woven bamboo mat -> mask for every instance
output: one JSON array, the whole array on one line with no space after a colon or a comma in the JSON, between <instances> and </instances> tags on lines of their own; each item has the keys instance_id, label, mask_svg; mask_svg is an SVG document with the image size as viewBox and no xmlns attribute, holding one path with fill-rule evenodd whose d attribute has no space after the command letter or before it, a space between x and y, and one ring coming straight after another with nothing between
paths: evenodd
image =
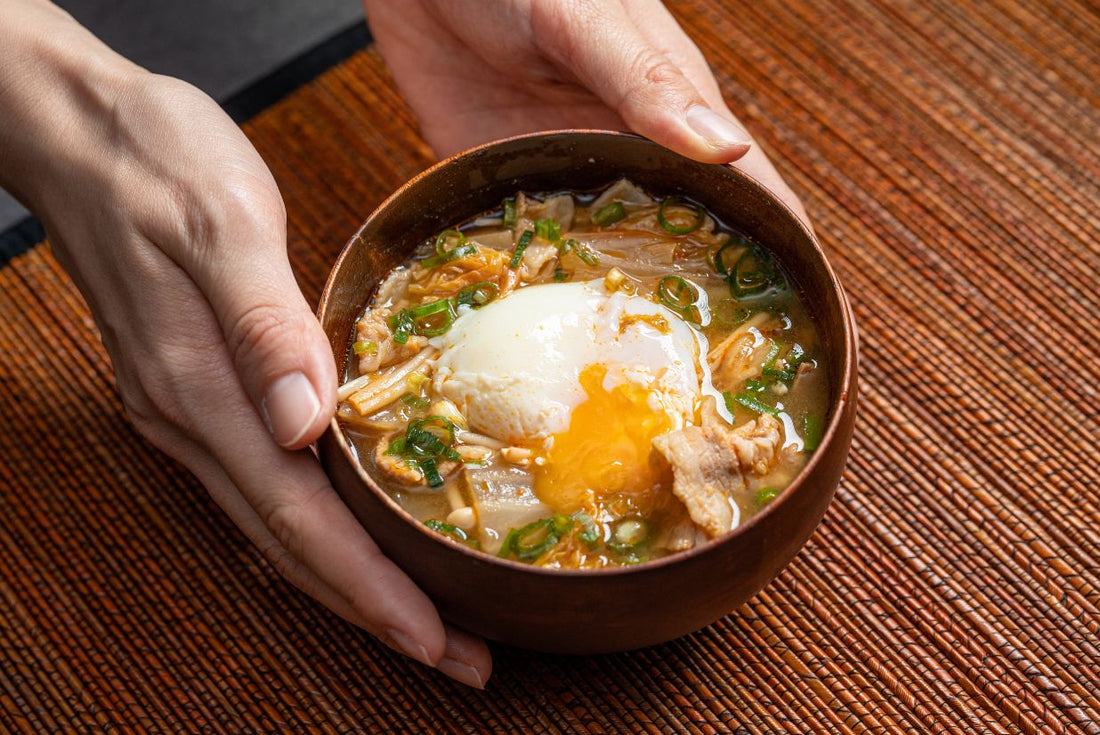
<instances>
[{"instance_id":1,"label":"woven bamboo mat","mask_svg":"<svg viewBox=\"0 0 1100 735\"><path fill-rule=\"evenodd\" d=\"M726 93L805 200L851 298L862 333L862 406L847 473L824 523L798 558L754 600L706 630L655 649L575 660L495 647L496 672L486 692L471 691L391 653L283 583L184 470L151 448L127 424L88 310L44 245L0 271L0 730L479 732L832 732L958 730L978 732L1100 732L1100 426L1098 420L1100 317L1100 156L1097 149L1100 11L1083 0L894 3L889 0L696 1L672 5L716 67ZM366 51L335 68L245 125L287 196L292 258L307 296L315 300L341 243L382 198L430 161L376 56Z\"/></svg>"}]
</instances>

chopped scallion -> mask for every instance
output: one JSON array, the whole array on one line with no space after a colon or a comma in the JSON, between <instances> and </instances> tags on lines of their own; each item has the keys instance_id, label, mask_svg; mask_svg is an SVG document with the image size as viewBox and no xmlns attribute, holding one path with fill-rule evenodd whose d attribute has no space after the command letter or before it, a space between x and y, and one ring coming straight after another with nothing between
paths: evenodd
<instances>
[{"instance_id":1,"label":"chopped scallion","mask_svg":"<svg viewBox=\"0 0 1100 735\"><path fill-rule=\"evenodd\" d=\"M446 243L448 239L456 239L456 247L467 242L467 238L462 232L452 229L441 232L436 238L434 244L434 248L437 255L442 255L448 252L446 248Z\"/></svg>"},{"instance_id":2,"label":"chopped scallion","mask_svg":"<svg viewBox=\"0 0 1100 735\"><path fill-rule=\"evenodd\" d=\"M468 241L463 241L452 249L448 251L434 255L421 261L421 266L428 269L435 268L455 260L478 253L477 246Z\"/></svg>"},{"instance_id":3,"label":"chopped scallion","mask_svg":"<svg viewBox=\"0 0 1100 735\"><path fill-rule=\"evenodd\" d=\"M780 411L775 407L764 403L750 393L744 392L740 392L732 396L732 400L745 407L760 414L766 413L777 417ZM727 406L730 406L730 399L727 399ZM727 391L724 396L729 394Z\"/></svg>"},{"instance_id":4,"label":"chopped scallion","mask_svg":"<svg viewBox=\"0 0 1100 735\"><path fill-rule=\"evenodd\" d=\"M706 215L702 208L685 201L678 197L672 197L662 200L658 210L658 221L662 228L673 235L684 235L695 231L703 224ZM686 225L677 225L669 221L666 212L667 208L674 205L683 207L693 212L696 220Z\"/></svg>"},{"instance_id":5,"label":"chopped scallion","mask_svg":"<svg viewBox=\"0 0 1100 735\"><path fill-rule=\"evenodd\" d=\"M551 243L556 243L560 241L562 237L560 227L557 221L553 219L542 219L534 221L535 235L539 238Z\"/></svg>"},{"instance_id":6,"label":"chopped scallion","mask_svg":"<svg viewBox=\"0 0 1100 735\"><path fill-rule=\"evenodd\" d=\"M516 205L514 199L505 199L503 203L502 216L502 223L505 228L514 228L516 224Z\"/></svg>"},{"instance_id":7,"label":"chopped scallion","mask_svg":"<svg viewBox=\"0 0 1100 735\"><path fill-rule=\"evenodd\" d=\"M601 536L599 528L592 517L583 511L578 511L572 515L573 520L579 524L581 529L577 534L578 538L590 548L594 548L601 540Z\"/></svg>"},{"instance_id":8,"label":"chopped scallion","mask_svg":"<svg viewBox=\"0 0 1100 735\"><path fill-rule=\"evenodd\" d=\"M686 321L697 324L702 320L696 304L699 298L699 291L695 286L680 276L664 276L658 284L657 295L661 303L671 310L679 314Z\"/></svg>"},{"instance_id":9,"label":"chopped scallion","mask_svg":"<svg viewBox=\"0 0 1100 735\"><path fill-rule=\"evenodd\" d=\"M400 345L406 344L414 329L414 323L413 318L408 310L403 310L388 317L387 323L393 335L395 342Z\"/></svg>"},{"instance_id":10,"label":"chopped scallion","mask_svg":"<svg viewBox=\"0 0 1100 735\"><path fill-rule=\"evenodd\" d=\"M573 520L561 514L535 521L519 529L511 529L507 535L498 555L505 558L513 556L522 561L534 561L553 548L572 527Z\"/></svg>"},{"instance_id":11,"label":"chopped scallion","mask_svg":"<svg viewBox=\"0 0 1100 735\"><path fill-rule=\"evenodd\" d=\"M777 489L769 486L759 489L756 494L755 498L758 505L765 505L771 502L780 493Z\"/></svg>"},{"instance_id":12,"label":"chopped scallion","mask_svg":"<svg viewBox=\"0 0 1100 735\"><path fill-rule=\"evenodd\" d=\"M374 355L378 353L379 349L379 344L373 341L359 340L354 343L352 347L354 354L360 356L366 354Z\"/></svg>"},{"instance_id":13,"label":"chopped scallion","mask_svg":"<svg viewBox=\"0 0 1100 735\"><path fill-rule=\"evenodd\" d=\"M408 309L413 321L413 332L418 335L431 337L440 335L446 332L453 323L457 315L455 311L455 303L450 299L442 299Z\"/></svg>"},{"instance_id":14,"label":"chopped scallion","mask_svg":"<svg viewBox=\"0 0 1100 735\"><path fill-rule=\"evenodd\" d=\"M816 414L809 413L803 416L803 451L809 453L815 451L820 444L824 431L824 426L821 417Z\"/></svg>"},{"instance_id":15,"label":"chopped scallion","mask_svg":"<svg viewBox=\"0 0 1100 735\"><path fill-rule=\"evenodd\" d=\"M727 277L731 293L736 298L743 298L757 296L763 293L770 287L785 282L782 276L777 270L774 262L768 252L758 247L753 247L745 250L734 265Z\"/></svg>"},{"instance_id":16,"label":"chopped scallion","mask_svg":"<svg viewBox=\"0 0 1100 735\"><path fill-rule=\"evenodd\" d=\"M572 249L576 254L579 259L587 265L594 266L599 263L599 258L596 252L590 248L587 244L581 243L573 239L565 240L566 247Z\"/></svg>"},{"instance_id":17,"label":"chopped scallion","mask_svg":"<svg viewBox=\"0 0 1100 735\"><path fill-rule=\"evenodd\" d=\"M593 223L600 227L606 227L624 219L626 215L625 209L621 201L614 201L602 207L592 215L592 219Z\"/></svg>"},{"instance_id":18,"label":"chopped scallion","mask_svg":"<svg viewBox=\"0 0 1100 735\"><path fill-rule=\"evenodd\" d=\"M488 281L483 281L462 288L457 295L456 300L458 305L468 305L476 309L487 304L496 298L499 293L499 286L495 283Z\"/></svg>"},{"instance_id":19,"label":"chopped scallion","mask_svg":"<svg viewBox=\"0 0 1100 735\"><path fill-rule=\"evenodd\" d=\"M430 402L427 398L410 393L403 396L401 401L412 408L425 408L429 406Z\"/></svg>"},{"instance_id":20,"label":"chopped scallion","mask_svg":"<svg viewBox=\"0 0 1100 735\"><path fill-rule=\"evenodd\" d=\"M521 235L508 265L512 269L518 268L523 257L524 252L530 244L534 234L532 230L526 230Z\"/></svg>"},{"instance_id":21,"label":"chopped scallion","mask_svg":"<svg viewBox=\"0 0 1100 735\"><path fill-rule=\"evenodd\" d=\"M645 521L637 518L624 518L616 522L612 527L610 538L607 545L613 550L620 553L625 553L637 550L647 539L649 535L649 528Z\"/></svg>"},{"instance_id":22,"label":"chopped scallion","mask_svg":"<svg viewBox=\"0 0 1100 735\"><path fill-rule=\"evenodd\" d=\"M731 236L715 253L713 257L713 262L716 272L723 276L728 276L736 262L731 263L730 260L731 255L740 249L748 246L749 242L743 238Z\"/></svg>"}]
</instances>

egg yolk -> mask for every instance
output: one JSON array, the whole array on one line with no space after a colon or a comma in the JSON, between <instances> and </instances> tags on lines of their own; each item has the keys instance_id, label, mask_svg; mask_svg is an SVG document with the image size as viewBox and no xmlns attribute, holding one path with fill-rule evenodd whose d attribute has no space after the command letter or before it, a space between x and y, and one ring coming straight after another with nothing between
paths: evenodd
<instances>
[{"instance_id":1,"label":"egg yolk","mask_svg":"<svg viewBox=\"0 0 1100 735\"><path fill-rule=\"evenodd\" d=\"M673 429L671 419L664 411L652 409L649 404L651 391L631 383L619 384L609 391L602 386L608 369L603 364L585 366L580 375L580 383L588 397L572 411L569 429L555 435L543 465L536 470L534 489L536 495L556 512L568 514L584 508L602 505L601 501L612 496L653 496L661 489L663 470L652 458L652 439ZM637 499L653 501L652 497Z\"/></svg>"}]
</instances>

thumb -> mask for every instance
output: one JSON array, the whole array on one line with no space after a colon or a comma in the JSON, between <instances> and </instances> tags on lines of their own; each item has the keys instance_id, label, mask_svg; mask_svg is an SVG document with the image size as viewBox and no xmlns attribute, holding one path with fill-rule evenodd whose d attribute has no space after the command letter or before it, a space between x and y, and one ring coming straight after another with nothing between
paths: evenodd
<instances>
[{"instance_id":1,"label":"thumb","mask_svg":"<svg viewBox=\"0 0 1100 735\"><path fill-rule=\"evenodd\" d=\"M690 158L711 163L727 163L743 157L750 150L751 138L724 109L716 110L709 106L697 88L669 58L648 42L619 4L583 2L567 13L565 4L551 3L543 19L533 18L537 38L544 53L563 69L574 76L620 116L631 130Z\"/></svg>"},{"instance_id":2,"label":"thumb","mask_svg":"<svg viewBox=\"0 0 1100 735\"><path fill-rule=\"evenodd\" d=\"M278 444L288 449L302 449L321 435L335 411L337 382L335 367L329 342L295 281L286 253L285 218L254 218L244 227L234 228L233 239L216 248L219 257L207 260L193 275L217 316L229 351L242 384Z\"/></svg>"}]
</instances>

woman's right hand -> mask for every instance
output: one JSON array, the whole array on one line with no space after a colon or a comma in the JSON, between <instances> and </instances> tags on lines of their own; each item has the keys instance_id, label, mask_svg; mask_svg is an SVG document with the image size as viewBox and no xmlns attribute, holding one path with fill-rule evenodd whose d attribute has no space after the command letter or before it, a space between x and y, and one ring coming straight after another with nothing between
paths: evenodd
<instances>
[{"instance_id":1,"label":"woman's right hand","mask_svg":"<svg viewBox=\"0 0 1100 735\"><path fill-rule=\"evenodd\" d=\"M119 391L133 423L152 443L190 468L234 521L288 580L346 619L370 631L391 646L470 685L483 686L492 668L484 642L442 623L431 601L381 552L337 496L308 446L322 433L334 411L337 378L328 342L296 283L287 260L284 204L267 167L242 132L209 97L184 82L146 73L110 52L54 6L35 0L11 0L0 36L0 108L11 110L0 133L1 180L42 219L55 252L88 301L115 368Z\"/></svg>"}]
</instances>

